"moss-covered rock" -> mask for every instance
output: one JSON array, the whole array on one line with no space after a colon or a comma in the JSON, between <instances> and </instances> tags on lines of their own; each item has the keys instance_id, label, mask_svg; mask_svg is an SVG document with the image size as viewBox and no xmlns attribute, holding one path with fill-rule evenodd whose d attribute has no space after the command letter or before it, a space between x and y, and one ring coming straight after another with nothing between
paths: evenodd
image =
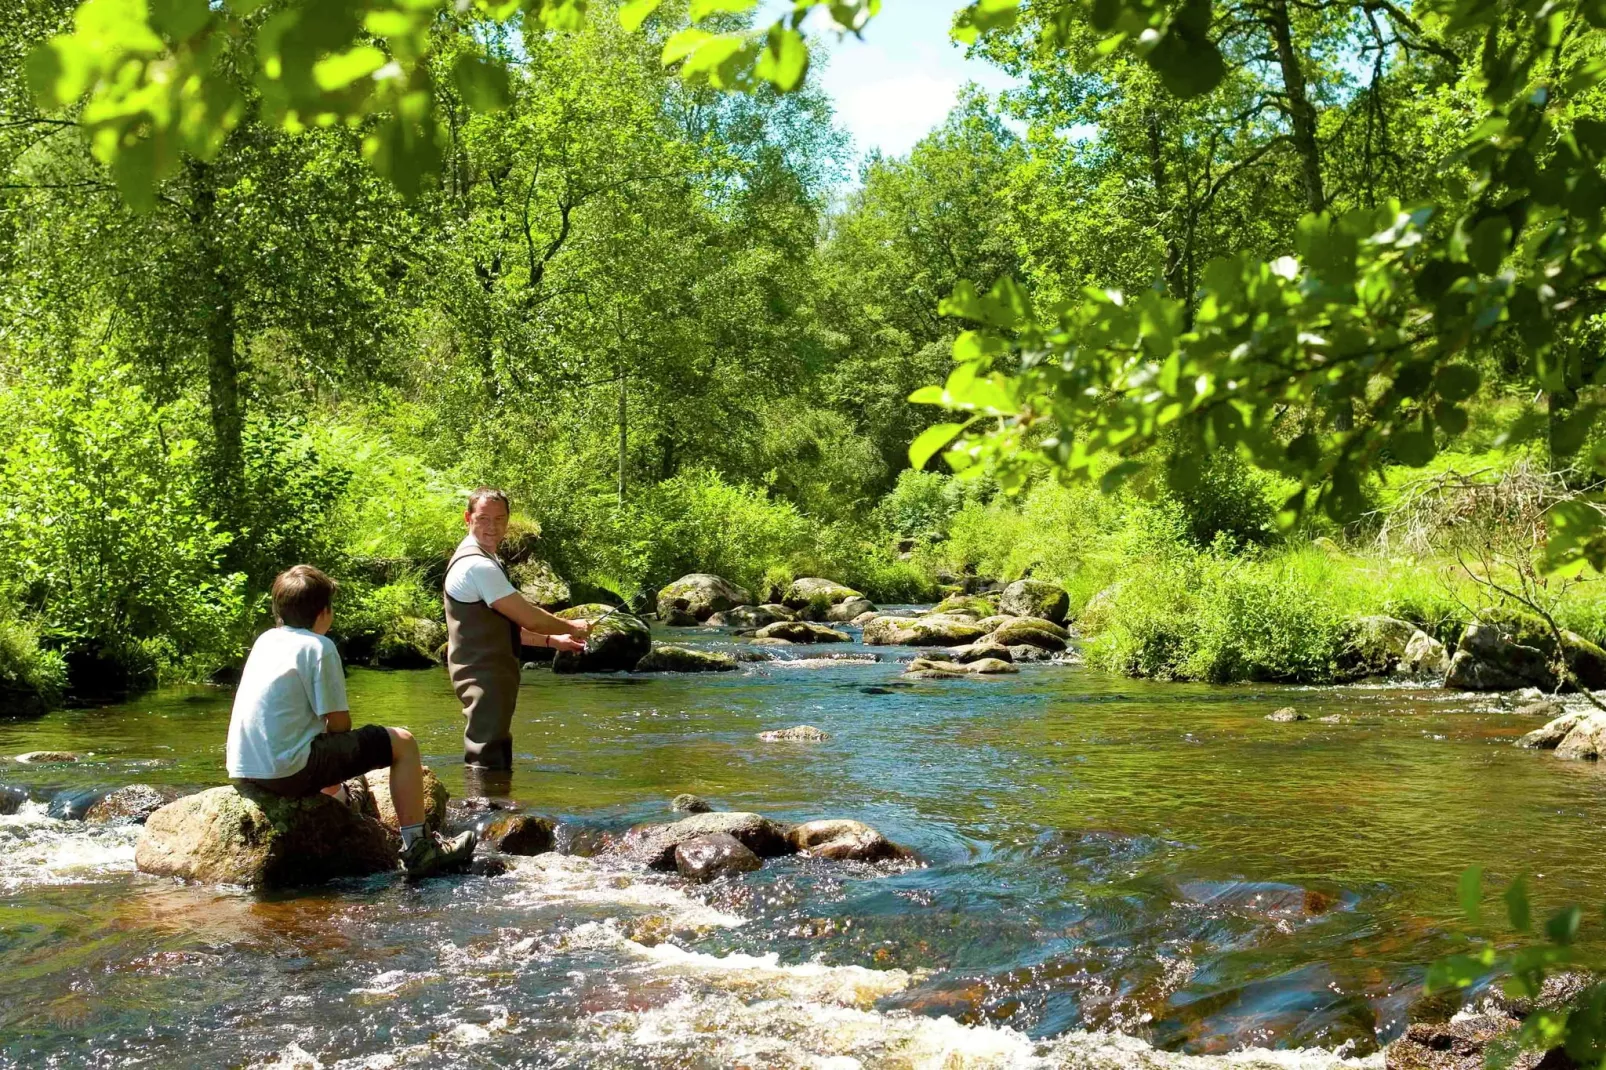
<instances>
[{"instance_id":1,"label":"moss-covered rock","mask_svg":"<svg viewBox=\"0 0 1606 1070\"><path fill-rule=\"evenodd\" d=\"M1532 686L1549 691L1559 686L1556 636L1538 617L1507 610L1486 610L1464 629L1444 684L1453 689L1492 691ZM1606 651L1573 632L1562 631L1561 659L1580 684L1592 690L1606 687Z\"/></svg>"},{"instance_id":2,"label":"moss-covered rock","mask_svg":"<svg viewBox=\"0 0 1606 1070\"><path fill-rule=\"evenodd\" d=\"M759 630L754 638L761 640L782 639L792 643L825 643L848 642L852 639L848 634L821 624L805 621L776 622Z\"/></svg>"},{"instance_id":3,"label":"moss-covered rock","mask_svg":"<svg viewBox=\"0 0 1606 1070\"><path fill-rule=\"evenodd\" d=\"M377 640L370 663L380 667L398 669L426 668L443 663L447 636L446 626L438 621L417 617L401 617L390 624Z\"/></svg>"},{"instance_id":4,"label":"moss-covered rock","mask_svg":"<svg viewBox=\"0 0 1606 1070\"><path fill-rule=\"evenodd\" d=\"M659 620L669 626L689 626L705 622L713 615L737 607L751 604L753 600L748 591L716 575L708 574L688 574L663 587L657 594L656 610Z\"/></svg>"},{"instance_id":5,"label":"moss-covered rock","mask_svg":"<svg viewBox=\"0 0 1606 1070\"><path fill-rule=\"evenodd\" d=\"M988 636L988 641L1009 647L1028 645L1055 652L1063 651L1068 647L1070 634L1066 629L1046 619L1027 617L1018 617L998 628Z\"/></svg>"},{"instance_id":6,"label":"moss-covered rock","mask_svg":"<svg viewBox=\"0 0 1606 1070\"><path fill-rule=\"evenodd\" d=\"M321 794L299 799L285 799L251 787L225 786L186 796L150 814L136 849L135 864L144 873L202 882L267 888L304 886L340 877L362 876L395 870L400 860L386 829L377 821L359 815L332 798Z\"/></svg>"},{"instance_id":7,"label":"moss-covered rock","mask_svg":"<svg viewBox=\"0 0 1606 1070\"><path fill-rule=\"evenodd\" d=\"M796 613L779 604L766 604L757 606L739 606L711 616L706 623L713 626L728 627L745 630L755 630L776 622L796 619Z\"/></svg>"},{"instance_id":8,"label":"moss-covered rock","mask_svg":"<svg viewBox=\"0 0 1606 1070\"><path fill-rule=\"evenodd\" d=\"M643 621L623 610L607 615L613 607L599 603L590 603L561 611L555 615L567 620L586 620L596 622L586 641L586 651L582 653L559 651L553 659L553 671L557 673L609 672L632 670L650 651L652 646L650 629Z\"/></svg>"},{"instance_id":9,"label":"moss-covered rock","mask_svg":"<svg viewBox=\"0 0 1606 1070\"><path fill-rule=\"evenodd\" d=\"M568 606L572 597L570 585L557 574L550 564L537 558L530 558L509 567L508 572L511 580L525 598L535 604L550 611Z\"/></svg>"},{"instance_id":10,"label":"moss-covered rock","mask_svg":"<svg viewBox=\"0 0 1606 1070\"><path fill-rule=\"evenodd\" d=\"M973 620L978 620L997 614L998 608L993 601L980 596L957 594L946 598L929 611L930 615L957 617Z\"/></svg>"},{"instance_id":11,"label":"moss-covered rock","mask_svg":"<svg viewBox=\"0 0 1606 1070\"><path fill-rule=\"evenodd\" d=\"M932 615L913 619L884 616L875 618L864 625L863 636L865 643L872 645L945 646L955 646L973 642L982 638L986 633L975 623L966 619Z\"/></svg>"},{"instance_id":12,"label":"moss-covered rock","mask_svg":"<svg viewBox=\"0 0 1606 1070\"><path fill-rule=\"evenodd\" d=\"M733 671L738 667L734 657L721 653L668 644L654 644L650 652L639 661L635 667L636 672L718 672Z\"/></svg>"},{"instance_id":13,"label":"moss-covered rock","mask_svg":"<svg viewBox=\"0 0 1606 1070\"><path fill-rule=\"evenodd\" d=\"M825 621L832 623L849 623L866 614L873 614L876 609L874 603L864 598L852 598L831 606L825 615Z\"/></svg>"},{"instance_id":14,"label":"moss-covered rock","mask_svg":"<svg viewBox=\"0 0 1606 1070\"><path fill-rule=\"evenodd\" d=\"M792 610L803 610L822 605L827 608L851 599L864 598L863 594L834 581L817 577L806 577L793 580L780 601Z\"/></svg>"},{"instance_id":15,"label":"moss-covered rock","mask_svg":"<svg viewBox=\"0 0 1606 1070\"><path fill-rule=\"evenodd\" d=\"M999 600L999 612L1015 616L1042 618L1057 624L1064 624L1069 606L1069 600L1066 591L1059 585L1036 579L1022 579L1009 584L1004 590Z\"/></svg>"}]
</instances>

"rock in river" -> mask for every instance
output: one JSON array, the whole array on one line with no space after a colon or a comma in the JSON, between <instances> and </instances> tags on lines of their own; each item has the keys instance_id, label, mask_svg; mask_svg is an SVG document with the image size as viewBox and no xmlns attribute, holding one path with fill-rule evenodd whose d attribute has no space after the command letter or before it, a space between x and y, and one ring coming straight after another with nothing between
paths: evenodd
<instances>
[{"instance_id":1,"label":"rock in river","mask_svg":"<svg viewBox=\"0 0 1606 1070\"><path fill-rule=\"evenodd\" d=\"M400 826L390 791L389 769L373 770L359 778L347 782L346 787L358 811L385 827L389 834L393 847L400 850ZM424 824L427 832L442 831L448 816L449 793L430 768L426 766L422 769L425 805Z\"/></svg>"},{"instance_id":2,"label":"rock in river","mask_svg":"<svg viewBox=\"0 0 1606 1070\"><path fill-rule=\"evenodd\" d=\"M656 608L659 620L670 626L690 626L707 621L712 615L753 603L748 591L716 575L708 574L689 574L672 582L658 592Z\"/></svg>"},{"instance_id":3,"label":"rock in river","mask_svg":"<svg viewBox=\"0 0 1606 1070\"><path fill-rule=\"evenodd\" d=\"M872 645L947 646L971 643L982 638L986 633L976 624L966 619L932 616L910 619L882 615L864 624L863 636L865 643Z\"/></svg>"},{"instance_id":4,"label":"rock in river","mask_svg":"<svg viewBox=\"0 0 1606 1070\"><path fill-rule=\"evenodd\" d=\"M904 675L919 678L935 678L1016 673L1020 671L1012 662L997 658L985 657L966 663L960 663L921 658L914 660Z\"/></svg>"},{"instance_id":5,"label":"rock in river","mask_svg":"<svg viewBox=\"0 0 1606 1070\"><path fill-rule=\"evenodd\" d=\"M548 818L529 815L509 814L497 818L490 822L480 834L480 841L505 854L531 856L550 852L555 849L554 823Z\"/></svg>"},{"instance_id":6,"label":"rock in river","mask_svg":"<svg viewBox=\"0 0 1606 1070\"><path fill-rule=\"evenodd\" d=\"M786 621L795 619L793 612L780 604L767 604L758 606L738 606L724 612L714 614L705 622L711 626L730 627L741 629L758 629L779 621Z\"/></svg>"},{"instance_id":7,"label":"rock in river","mask_svg":"<svg viewBox=\"0 0 1606 1070\"><path fill-rule=\"evenodd\" d=\"M1002 613L1016 616L1046 619L1056 624L1064 624L1069 606L1068 596L1065 590L1056 584L1034 579L1022 579L1008 585L999 600L999 609Z\"/></svg>"},{"instance_id":8,"label":"rock in river","mask_svg":"<svg viewBox=\"0 0 1606 1070\"><path fill-rule=\"evenodd\" d=\"M679 843L674 850L674 868L683 876L692 880L705 882L729 875L735 875L761 868L762 862L758 855L729 833L720 832L696 837Z\"/></svg>"},{"instance_id":9,"label":"rock in river","mask_svg":"<svg viewBox=\"0 0 1606 1070\"><path fill-rule=\"evenodd\" d=\"M757 814L742 812L718 812L695 815L667 825L638 826L627 833L618 849L624 856L654 869L667 870L675 868L675 849L683 843L716 833L728 833L760 858L776 857L789 853L785 828Z\"/></svg>"},{"instance_id":10,"label":"rock in river","mask_svg":"<svg viewBox=\"0 0 1606 1070\"><path fill-rule=\"evenodd\" d=\"M998 614L998 609L991 600L979 596L956 594L946 598L929 611L929 615L953 617L975 620L979 620Z\"/></svg>"},{"instance_id":11,"label":"rock in river","mask_svg":"<svg viewBox=\"0 0 1606 1070\"><path fill-rule=\"evenodd\" d=\"M300 799L285 799L251 787L224 786L187 796L159 809L149 817L135 852L136 867L146 873L188 880L268 888L304 886L336 878L390 872L398 866L398 856L385 827L322 794Z\"/></svg>"},{"instance_id":12,"label":"rock in river","mask_svg":"<svg viewBox=\"0 0 1606 1070\"><path fill-rule=\"evenodd\" d=\"M812 856L838 860L851 860L871 862L889 858L905 858L913 856L909 850L893 843L871 826L858 821L847 819L826 819L807 822L794 827L787 833L787 842L798 851Z\"/></svg>"},{"instance_id":13,"label":"rock in river","mask_svg":"<svg viewBox=\"0 0 1606 1070\"><path fill-rule=\"evenodd\" d=\"M847 633L819 624L806 621L786 621L768 625L758 630L756 639L783 639L792 643L823 643L848 642L852 639Z\"/></svg>"},{"instance_id":14,"label":"rock in river","mask_svg":"<svg viewBox=\"0 0 1606 1070\"><path fill-rule=\"evenodd\" d=\"M1556 757L1567 760L1596 760L1606 754L1606 715L1593 713L1581 717L1556 747Z\"/></svg>"},{"instance_id":15,"label":"rock in river","mask_svg":"<svg viewBox=\"0 0 1606 1070\"><path fill-rule=\"evenodd\" d=\"M996 629L988 638L993 642L1006 646L1029 645L1054 652L1064 651L1069 644L1070 633L1058 624L1043 618L1019 617Z\"/></svg>"},{"instance_id":16,"label":"rock in river","mask_svg":"<svg viewBox=\"0 0 1606 1070\"><path fill-rule=\"evenodd\" d=\"M668 644L654 644L653 649L636 664L635 672L718 672L733 671L738 667L734 657L721 653Z\"/></svg>"},{"instance_id":17,"label":"rock in river","mask_svg":"<svg viewBox=\"0 0 1606 1070\"><path fill-rule=\"evenodd\" d=\"M826 621L833 623L851 623L867 614L874 614L877 607L866 598L851 598L830 607L826 614Z\"/></svg>"},{"instance_id":18,"label":"rock in river","mask_svg":"<svg viewBox=\"0 0 1606 1070\"><path fill-rule=\"evenodd\" d=\"M586 641L585 653L559 651L553 660L553 672L560 673L601 672L627 671L634 668L651 650L652 642L650 628L638 618L621 609L601 620L612 607L598 603L590 603L558 612L557 616L570 620L583 619L597 622Z\"/></svg>"},{"instance_id":19,"label":"rock in river","mask_svg":"<svg viewBox=\"0 0 1606 1070\"><path fill-rule=\"evenodd\" d=\"M707 800L693 793L682 793L675 796L671 802L671 807L673 811L692 814L713 812L714 808Z\"/></svg>"},{"instance_id":20,"label":"rock in river","mask_svg":"<svg viewBox=\"0 0 1606 1070\"><path fill-rule=\"evenodd\" d=\"M84 818L88 823L124 825L144 824L152 813L181 797L183 793L176 788L143 784L135 784L111 792L89 807Z\"/></svg>"},{"instance_id":21,"label":"rock in river","mask_svg":"<svg viewBox=\"0 0 1606 1070\"><path fill-rule=\"evenodd\" d=\"M757 738L765 742L822 742L830 739L829 734L813 726L807 725L800 725L790 728L760 732Z\"/></svg>"},{"instance_id":22,"label":"rock in river","mask_svg":"<svg viewBox=\"0 0 1606 1070\"><path fill-rule=\"evenodd\" d=\"M1516 741L1515 746L1536 749L1556 749L1572 732L1586 716L1582 711L1564 713L1547 723L1542 727L1528 733Z\"/></svg>"},{"instance_id":23,"label":"rock in river","mask_svg":"<svg viewBox=\"0 0 1606 1070\"><path fill-rule=\"evenodd\" d=\"M1309 720L1307 715L1290 706L1281 708L1266 716L1266 720L1279 723L1291 723Z\"/></svg>"},{"instance_id":24,"label":"rock in river","mask_svg":"<svg viewBox=\"0 0 1606 1070\"><path fill-rule=\"evenodd\" d=\"M818 610L822 618L830 608L852 599L864 599L862 593L831 580L815 577L798 578L788 587L781 601L785 606L796 611L808 613Z\"/></svg>"},{"instance_id":25,"label":"rock in river","mask_svg":"<svg viewBox=\"0 0 1606 1070\"><path fill-rule=\"evenodd\" d=\"M35 751L16 755L15 760L20 763L33 764L75 763L80 760L78 754L62 751Z\"/></svg>"},{"instance_id":26,"label":"rock in river","mask_svg":"<svg viewBox=\"0 0 1606 1070\"><path fill-rule=\"evenodd\" d=\"M1558 689L1555 661L1557 646L1554 634L1541 620L1523 614L1487 610L1465 627L1444 683L1447 688L1484 691L1509 690L1533 686L1549 692ZM1562 653L1566 666L1583 686L1592 690L1606 687L1606 652L1574 632L1562 632Z\"/></svg>"}]
</instances>

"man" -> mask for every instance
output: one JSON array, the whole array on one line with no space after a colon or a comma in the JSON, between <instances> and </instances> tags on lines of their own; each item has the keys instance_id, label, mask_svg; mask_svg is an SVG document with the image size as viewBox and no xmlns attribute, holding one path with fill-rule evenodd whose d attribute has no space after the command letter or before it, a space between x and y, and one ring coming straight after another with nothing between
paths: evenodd
<instances>
[{"instance_id":1,"label":"man","mask_svg":"<svg viewBox=\"0 0 1606 1070\"><path fill-rule=\"evenodd\" d=\"M297 565L278 575L270 591L278 626L263 633L252 647L236 693L227 737L226 762L229 777L283 797L298 798L325 792L346 803L344 782L376 769L389 768L391 794L403 844L402 861L411 879L466 867L472 859L476 837L469 831L450 841L424 829L424 794L419 747L409 731L368 724L352 731L341 661L333 642L325 636L332 622L333 580L311 565Z\"/></svg>"},{"instance_id":2,"label":"man","mask_svg":"<svg viewBox=\"0 0 1606 1070\"><path fill-rule=\"evenodd\" d=\"M517 699L521 644L581 653L590 623L560 619L528 602L512 583L496 552L507 532L510 502L502 491L482 486L470 493L464 518L468 533L449 561L444 586L450 677L465 714L464 761L471 767L498 770L512 769L511 724Z\"/></svg>"}]
</instances>

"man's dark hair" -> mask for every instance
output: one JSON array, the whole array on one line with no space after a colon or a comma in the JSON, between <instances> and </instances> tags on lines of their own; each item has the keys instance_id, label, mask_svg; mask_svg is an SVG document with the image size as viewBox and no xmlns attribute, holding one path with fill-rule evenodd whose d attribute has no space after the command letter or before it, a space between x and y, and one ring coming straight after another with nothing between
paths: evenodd
<instances>
[{"instance_id":1,"label":"man's dark hair","mask_svg":"<svg viewBox=\"0 0 1606 1070\"><path fill-rule=\"evenodd\" d=\"M499 501L510 514L511 508L508 497L504 491L486 486L479 486L468 494L466 513L472 514L481 501Z\"/></svg>"},{"instance_id":2,"label":"man's dark hair","mask_svg":"<svg viewBox=\"0 0 1606 1070\"><path fill-rule=\"evenodd\" d=\"M329 608L337 583L320 570L310 565L296 565L279 574L272 585L272 598L275 615L280 624L289 627L311 629L323 611Z\"/></svg>"}]
</instances>

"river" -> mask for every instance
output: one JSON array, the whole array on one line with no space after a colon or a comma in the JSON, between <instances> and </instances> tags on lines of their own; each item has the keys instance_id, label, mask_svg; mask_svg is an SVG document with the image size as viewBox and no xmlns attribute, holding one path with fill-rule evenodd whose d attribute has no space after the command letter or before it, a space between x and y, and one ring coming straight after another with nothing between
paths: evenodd
<instances>
[{"instance_id":1,"label":"river","mask_svg":"<svg viewBox=\"0 0 1606 1070\"><path fill-rule=\"evenodd\" d=\"M527 672L515 732L514 800L562 821L564 839L670 817L668 799L681 791L781 819L857 817L919 852L926 864L891 868L788 858L738 880L700 886L600 859L557 854L521 859L505 876L439 878L413 887L387 876L278 895L179 885L133 872L137 831L50 819L44 802L61 791L145 782L198 788L220 783L230 693L209 687L164 690L119 707L0 722L0 754L65 749L85 756L74 766L0 765L0 783L27 788L37 801L0 820L0 1064L25 1066L534 1067L1183 1067L1381 1068L1379 1046L1401 1032L1427 962L1450 948L1461 923L1453 901L1457 873L1480 862L1495 882L1528 873L1538 907L1606 899L1606 855L1592 848L1606 819L1598 770L1508 745L1536 724L1492 699L1431 689L1224 687L1139 682L1054 664L999 678L901 682L900 649L876 648L880 663L761 663L725 675L560 677ZM443 672L350 672L354 721L408 725L455 798L464 794L458 710ZM832 734L821 744L762 744L756 732L807 723ZM1280 725L1264 715L1291 703L1313 719ZM678 632L674 638L725 646L717 631Z\"/></svg>"}]
</instances>

